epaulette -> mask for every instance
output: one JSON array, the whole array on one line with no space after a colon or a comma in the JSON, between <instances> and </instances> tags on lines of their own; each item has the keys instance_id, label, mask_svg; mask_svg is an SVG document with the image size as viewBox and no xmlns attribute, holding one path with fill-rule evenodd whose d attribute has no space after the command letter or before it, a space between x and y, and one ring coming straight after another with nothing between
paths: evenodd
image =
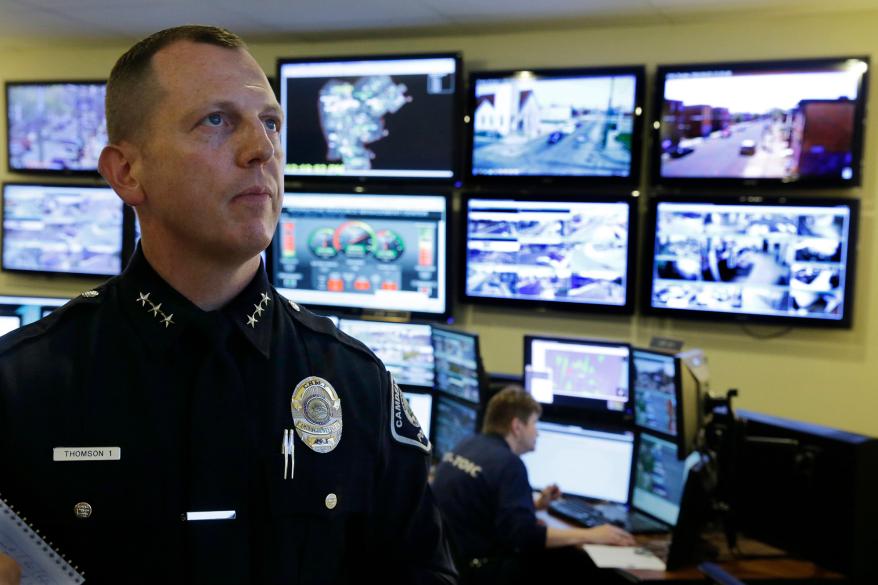
<instances>
[{"instance_id":1,"label":"epaulette","mask_svg":"<svg viewBox=\"0 0 878 585\"><path fill-rule=\"evenodd\" d=\"M96 288L88 290L78 295L62 306L57 308L45 317L15 330L0 338L0 355L9 351L32 339L36 339L50 332L60 323L72 313L76 313L86 307L99 305L103 302L108 282Z\"/></svg>"},{"instance_id":2,"label":"epaulette","mask_svg":"<svg viewBox=\"0 0 878 585\"><path fill-rule=\"evenodd\" d=\"M383 363L368 346L340 330L328 317L318 315L291 300L286 299L281 304L285 306L289 315L298 323L316 333L329 336L348 347L361 353L375 361L384 368ZM279 298L284 297L278 293Z\"/></svg>"}]
</instances>

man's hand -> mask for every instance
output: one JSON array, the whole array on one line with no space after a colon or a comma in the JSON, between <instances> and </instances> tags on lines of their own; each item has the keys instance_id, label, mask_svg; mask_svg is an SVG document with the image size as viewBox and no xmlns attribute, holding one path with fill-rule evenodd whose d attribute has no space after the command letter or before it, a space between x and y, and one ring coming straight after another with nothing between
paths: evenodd
<instances>
[{"instance_id":1,"label":"man's hand","mask_svg":"<svg viewBox=\"0 0 878 585\"><path fill-rule=\"evenodd\" d=\"M621 546L634 546L636 543L634 537L630 534L622 529L610 524L606 524L591 528L586 530L589 532L589 544L601 544Z\"/></svg>"},{"instance_id":2,"label":"man's hand","mask_svg":"<svg viewBox=\"0 0 878 585\"><path fill-rule=\"evenodd\" d=\"M558 500L561 496L561 491L557 484L551 484L543 489L535 502L535 506L537 510L545 510L553 500Z\"/></svg>"},{"instance_id":3,"label":"man's hand","mask_svg":"<svg viewBox=\"0 0 878 585\"><path fill-rule=\"evenodd\" d=\"M20 569L17 563L11 558L1 553L0 554L0 585L19 585L20 581Z\"/></svg>"}]
</instances>

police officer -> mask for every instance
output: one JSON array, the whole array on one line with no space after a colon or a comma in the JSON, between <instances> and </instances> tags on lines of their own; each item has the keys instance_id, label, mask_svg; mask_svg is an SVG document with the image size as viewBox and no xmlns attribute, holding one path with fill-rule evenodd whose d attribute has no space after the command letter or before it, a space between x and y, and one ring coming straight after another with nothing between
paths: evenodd
<instances>
[{"instance_id":1,"label":"police officer","mask_svg":"<svg viewBox=\"0 0 878 585\"><path fill-rule=\"evenodd\" d=\"M535 504L526 468L520 456L535 449L537 436L536 423L542 411L541 406L529 394L516 387L508 387L493 396L487 405L482 434L469 437L444 456L435 473L433 488L446 520L461 575L461 582L481 585L527 583L537 579L551 580L554 575L567 575L571 565L578 565L589 571L592 567L578 551L560 548L589 543L623 545L634 545L633 536L615 526L604 525L589 529L548 527L537 521L535 509L545 509L552 500L560 497L560 490L554 485L542 490Z\"/></svg>"},{"instance_id":2,"label":"police officer","mask_svg":"<svg viewBox=\"0 0 878 585\"><path fill-rule=\"evenodd\" d=\"M189 26L160 31L133 46L115 65L106 88L109 144L101 154L99 170L125 203L137 209L143 240L125 272L39 321L0 339L0 492L82 570L88 583L344 583L374 578L393 583L453 583L457 579L427 480L429 445L412 416L400 416L406 401L380 361L363 345L338 331L330 322L279 296L268 282L258 254L268 246L278 219L283 191L280 133L283 114L261 69L237 36L220 28Z\"/></svg>"}]
</instances>

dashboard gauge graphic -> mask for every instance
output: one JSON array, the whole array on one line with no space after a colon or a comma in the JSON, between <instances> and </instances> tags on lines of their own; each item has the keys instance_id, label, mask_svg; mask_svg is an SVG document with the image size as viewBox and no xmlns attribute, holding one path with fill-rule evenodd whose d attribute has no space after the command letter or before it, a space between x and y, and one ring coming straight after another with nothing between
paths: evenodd
<instances>
[{"instance_id":1,"label":"dashboard gauge graphic","mask_svg":"<svg viewBox=\"0 0 878 585\"><path fill-rule=\"evenodd\" d=\"M334 231L333 242L335 249L350 258L364 258L373 251L375 239L375 233L367 223L360 221L349 221L342 224Z\"/></svg>"},{"instance_id":2,"label":"dashboard gauge graphic","mask_svg":"<svg viewBox=\"0 0 878 585\"><path fill-rule=\"evenodd\" d=\"M334 244L334 229L325 227L315 230L310 236L308 242L309 247L312 253L319 258L328 259L335 257L338 251Z\"/></svg>"},{"instance_id":3,"label":"dashboard gauge graphic","mask_svg":"<svg viewBox=\"0 0 878 585\"><path fill-rule=\"evenodd\" d=\"M373 254L377 260L384 262L392 262L398 259L402 255L405 250L405 244L401 236L395 232L389 229L379 229L375 234L375 242Z\"/></svg>"}]
</instances>

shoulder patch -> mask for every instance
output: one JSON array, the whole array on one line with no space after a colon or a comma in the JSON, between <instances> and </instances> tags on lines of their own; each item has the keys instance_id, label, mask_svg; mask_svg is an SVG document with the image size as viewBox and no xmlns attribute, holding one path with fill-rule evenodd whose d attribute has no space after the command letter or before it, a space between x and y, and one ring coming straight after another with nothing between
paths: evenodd
<instances>
[{"instance_id":1,"label":"shoulder patch","mask_svg":"<svg viewBox=\"0 0 878 585\"><path fill-rule=\"evenodd\" d=\"M392 374L388 374L390 379L391 393L390 406L391 410L390 417L391 435L397 442L418 448L429 455L432 448L429 439L424 433L406 398L396 382Z\"/></svg>"}]
</instances>

